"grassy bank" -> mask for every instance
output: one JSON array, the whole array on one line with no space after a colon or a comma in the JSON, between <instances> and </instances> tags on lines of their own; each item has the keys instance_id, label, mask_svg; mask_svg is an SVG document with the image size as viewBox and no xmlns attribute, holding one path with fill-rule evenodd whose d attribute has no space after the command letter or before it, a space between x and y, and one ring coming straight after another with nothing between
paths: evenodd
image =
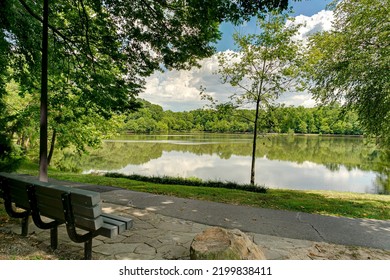
<instances>
[{"instance_id":1,"label":"grassy bank","mask_svg":"<svg viewBox=\"0 0 390 280\"><path fill-rule=\"evenodd\" d=\"M382 195L361 194L324 191L301 191L268 189L266 193L256 193L243 190L220 188L214 188L198 186L189 186L174 184L162 184L142 181L125 178L116 178L93 175L89 175L61 172L57 170L49 169L49 177L64 180L102 185L115 186L127 189L158 194L170 195L179 197L213 201L239 205L247 205L256 207L297 211L318 214L359 218L368 218L384 220L390 219L390 196ZM37 175L38 166L31 164L23 164L17 172L26 174Z\"/></svg>"}]
</instances>

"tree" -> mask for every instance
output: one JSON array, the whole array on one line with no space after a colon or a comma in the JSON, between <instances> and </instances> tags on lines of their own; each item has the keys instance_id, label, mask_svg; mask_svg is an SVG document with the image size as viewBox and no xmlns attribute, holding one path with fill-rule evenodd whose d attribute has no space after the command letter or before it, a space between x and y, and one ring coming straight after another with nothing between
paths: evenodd
<instances>
[{"instance_id":1,"label":"tree","mask_svg":"<svg viewBox=\"0 0 390 280\"><path fill-rule=\"evenodd\" d=\"M253 0L241 1L216 0L182 1L139 0L131 1L110 0L106 1L88 0L63 1L53 0L49 5L48 0L43 1L43 8L40 2L28 0L3 0L0 4L0 43L7 46L18 72L21 84L35 91L40 84L41 94L41 148L40 152L42 180L47 180L47 108L51 102L46 88L50 86L46 72L58 78L61 74L66 76L65 86L71 87L80 97L82 107L86 107L86 111L93 109L106 118L116 111L124 111L133 107L135 95L142 90L145 78L155 70L166 68L186 69L195 65L197 60L211 55L215 50L209 43L217 40L220 36L218 29L219 23L225 20L239 21L268 8L286 8L288 1L257 1ZM32 34L42 34L42 39ZM41 75L41 82L36 82ZM39 16L43 10L43 17Z\"/></svg>"},{"instance_id":2,"label":"tree","mask_svg":"<svg viewBox=\"0 0 390 280\"><path fill-rule=\"evenodd\" d=\"M5 39L0 35L0 170L4 170L7 165L8 167L8 162L10 158L12 147L11 139L8 136L6 132L6 126L7 120L4 115L4 111L6 110L6 106L3 100L5 93L5 77L7 65L7 61L8 59L7 54L9 50L9 45ZM1 5L0 3L0 8L2 8ZM1 23L1 17L0 20Z\"/></svg>"},{"instance_id":3,"label":"tree","mask_svg":"<svg viewBox=\"0 0 390 280\"><path fill-rule=\"evenodd\" d=\"M385 146L390 147L390 45L389 37L390 27L390 8L388 0L344 0L335 4L333 30L316 35L311 39L309 55L309 77L314 82L311 90L317 100L325 104L330 104L336 101L343 102L344 106L356 110L360 121L365 131L379 139Z\"/></svg>"},{"instance_id":4,"label":"tree","mask_svg":"<svg viewBox=\"0 0 390 280\"><path fill-rule=\"evenodd\" d=\"M253 136L251 169L250 184L255 184L255 169L256 147L259 128L261 109L267 111L275 100L284 92L291 90L297 85L297 67L299 60L299 43L291 39L296 34L298 26L294 25L286 25L287 13L279 14L275 12L271 12L263 18L258 16L259 33L243 36L236 33L233 38L238 48L237 52L222 53L219 57L219 72L223 83L227 83L237 88L237 92L230 96L232 107L244 107L254 104L256 112L253 119L249 120L254 124Z\"/></svg>"}]
</instances>

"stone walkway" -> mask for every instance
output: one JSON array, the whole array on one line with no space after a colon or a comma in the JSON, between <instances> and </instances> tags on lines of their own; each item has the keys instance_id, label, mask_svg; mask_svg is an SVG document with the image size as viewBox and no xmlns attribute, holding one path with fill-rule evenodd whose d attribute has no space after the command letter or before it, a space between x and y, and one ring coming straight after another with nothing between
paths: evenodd
<instances>
[{"instance_id":1,"label":"stone walkway","mask_svg":"<svg viewBox=\"0 0 390 280\"><path fill-rule=\"evenodd\" d=\"M117 214L132 217L134 221L133 228L127 231L115 238L111 239L99 236L93 239L93 259L108 260L189 260L190 245L194 237L209 226L193 222L162 215L146 210L106 203L102 206L104 212ZM263 250L267 259L313 259L306 253L315 247L317 243L310 241L276 237L272 236L252 233L247 233ZM83 257L83 244L75 243L69 240L64 226L59 226L59 241L58 252L70 252L71 258L80 259ZM50 235L48 230L40 230L31 222L29 230L30 238L36 242L40 248L48 249L50 245ZM20 233L20 226L17 224L10 224L2 230L11 230L16 233Z\"/></svg>"}]
</instances>

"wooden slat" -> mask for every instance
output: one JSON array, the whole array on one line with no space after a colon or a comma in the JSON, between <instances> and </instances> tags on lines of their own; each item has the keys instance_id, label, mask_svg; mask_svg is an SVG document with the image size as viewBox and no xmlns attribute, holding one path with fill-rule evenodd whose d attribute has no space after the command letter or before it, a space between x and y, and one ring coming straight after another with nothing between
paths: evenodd
<instances>
[{"instance_id":1,"label":"wooden slat","mask_svg":"<svg viewBox=\"0 0 390 280\"><path fill-rule=\"evenodd\" d=\"M88 207L93 207L101 202L100 194L96 192L85 190L77 189L69 187L53 185L48 183L40 182L33 179L29 181L24 178L19 178L13 174L1 173L0 171L0 176L6 179L6 184L11 186L11 196L14 200L14 202L18 202L19 198L21 200L20 204L24 204L28 199L26 192L27 187L32 185L36 186L36 195L39 196L40 194L55 198L61 200L61 194L72 192L72 205L75 204Z\"/></svg>"},{"instance_id":2,"label":"wooden slat","mask_svg":"<svg viewBox=\"0 0 390 280\"><path fill-rule=\"evenodd\" d=\"M3 183L4 187L10 188L10 193L12 201L21 206L22 207L27 209L29 206L28 198L26 190L28 184L27 184L23 182L19 182L16 180L4 177L1 177L2 185Z\"/></svg>"},{"instance_id":3,"label":"wooden slat","mask_svg":"<svg viewBox=\"0 0 390 280\"><path fill-rule=\"evenodd\" d=\"M36 187L36 191L37 195L41 194L46 196L57 197L61 200L61 195L64 193L71 193L72 199L72 203L87 206L93 206L101 202L100 193L84 190L77 189L69 187L52 185L46 186L34 184Z\"/></svg>"},{"instance_id":4,"label":"wooden slat","mask_svg":"<svg viewBox=\"0 0 390 280\"><path fill-rule=\"evenodd\" d=\"M117 226L110 224L106 223L102 223L104 224L98 229L98 235L101 235L105 237L112 238L118 235L118 230Z\"/></svg>"},{"instance_id":5,"label":"wooden slat","mask_svg":"<svg viewBox=\"0 0 390 280\"><path fill-rule=\"evenodd\" d=\"M25 209L29 209L30 208L29 203L27 192L27 191L21 189L11 188L11 200L20 207Z\"/></svg>"},{"instance_id":6,"label":"wooden slat","mask_svg":"<svg viewBox=\"0 0 390 280\"><path fill-rule=\"evenodd\" d=\"M65 221L64 214L62 207L59 207L55 208L42 204L43 205L39 205L39 211L41 216L44 216L52 219L59 220L62 222L64 222Z\"/></svg>"},{"instance_id":7,"label":"wooden slat","mask_svg":"<svg viewBox=\"0 0 390 280\"><path fill-rule=\"evenodd\" d=\"M94 230L98 228L102 223L102 219L97 220L92 222L93 219L98 219L102 212L100 203L91 207L87 207L83 205L73 204L72 205L74 216L79 218L75 219L75 225L89 230ZM37 200L40 213L43 216L63 222L65 221L64 214L62 206L62 200L58 197L51 197L45 196L41 195L37 195ZM11 193L12 201L16 202L16 206L24 209L28 209L30 208L27 196L27 192L17 191L13 190Z\"/></svg>"},{"instance_id":8,"label":"wooden slat","mask_svg":"<svg viewBox=\"0 0 390 280\"><path fill-rule=\"evenodd\" d=\"M117 221L123 223L124 223L126 231L132 228L133 224L133 220L130 218L122 216L109 214L105 213L104 213L101 215L105 218L104 219L106 218Z\"/></svg>"},{"instance_id":9,"label":"wooden slat","mask_svg":"<svg viewBox=\"0 0 390 280\"><path fill-rule=\"evenodd\" d=\"M86 230L95 230L99 228L103 223L103 218L100 216L93 218L87 218L82 216L74 215L74 222L76 227L79 227ZM65 220L62 208L55 208L49 207L45 205L40 205L40 213L41 215L58 221L62 223L66 222L65 221Z\"/></svg>"},{"instance_id":10,"label":"wooden slat","mask_svg":"<svg viewBox=\"0 0 390 280\"><path fill-rule=\"evenodd\" d=\"M101 204L100 202L92 207L86 207L82 205L74 204L73 207L73 212L78 215L81 216L93 218L99 217L102 213L102 209Z\"/></svg>"},{"instance_id":11,"label":"wooden slat","mask_svg":"<svg viewBox=\"0 0 390 280\"><path fill-rule=\"evenodd\" d=\"M125 223L121 222L120 221L105 217L103 214L102 216L104 223L110 224L116 226L118 229L118 234L119 234L125 231L126 227Z\"/></svg>"},{"instance_id":12,"label":"wooden slat","mask_svg":"<svg viewBox=\"0 0 390 280\"><path fill-rule=\"evenodd\" d=\"M95 218L101 215L102 211L101 210L101 204L99 203L93 206L86 206L77 204L72 202L73 213L76 215L83 216L87 218ZM44 205L47 207L51 207L54 209L61 209L62 212L62 201L60 198L56 197L50 197L45 195L39 194L38 196L37 194L37 199L38 205ZM61 218L64 215L60 215Z\"/></svg>"},{"instance_id":13,"label":"wooden slat","mask_svg":"<svg viewBox=\"0 0 390 280\"><path fill-rule=\"evenodd\" d=\"M21 180L14 175L8 174L6 175L5 176L4 173L1 174L0 175L3 181L4 179L6 184L7 182L8 184L19 188L22 187L27 187L27 186L32 184L32 183L25 180Z\"/></svg>"},{"instance_id":14,"label":"wooden slat","mask_svg":"<svg viewBox=\"0 0 390 280\"><path fill-rule=\"evenodd\" d=\"M55 196L59 195L59 198L62 193L72 190L72 201L75 203L88 206L92 206L97 204L101 201L100 194L96 192L80 189L52 184L51 183L41 182L33 178L29 179L17 175L0 172L0 178L4 178L13 188L26 188L31 185L37 186L37 193L40 192L49 196Z\"/></svg>"},{"instance_id":15,"label":"wooden slat","mask_svg":"<svg viewBox=\"0 0 390 280\"><path fill-rule=\"evenodd\" d=\"M104 223L103 220L104 219L100 216L94 219L88 219L84 217L76 216L74 216L76 226L82 229L90 231L94 231L98 230Z\"/></svg>"}]
</instances>

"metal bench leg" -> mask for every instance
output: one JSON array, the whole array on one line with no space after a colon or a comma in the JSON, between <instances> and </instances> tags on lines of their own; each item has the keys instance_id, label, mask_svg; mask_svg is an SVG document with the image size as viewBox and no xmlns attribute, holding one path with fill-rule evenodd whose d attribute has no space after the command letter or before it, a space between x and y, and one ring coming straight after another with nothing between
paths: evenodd
<instances>
[{"instance_id":1,"label":"metal bench leg","mask_svg":"<svg viewBox=\"0 0 390 280\"><path fill-rule=\"evenodd\" d=\"M21 220L21 234L22 236L26 236L28 235L28 231L29 221L30 210L26 210L22 212L16 212L13 207L12 202L11 194L10 192L10 188L4 181L0 186L1 187L3 191L4 205L6 211L9 216L15 218L20 218Z\"/></svg>"},{"instance_id":2,"label":"metal bench leg","mask_svg":"<svg viewBox=\"0 0 390 280\"><path fill-rule=\"evenodd\" d=\"M85 242L84 245L84 256L85 260L91 260L92 258L92 237L91 239Z\"/></svg>"},{"instance_id":3,"label":"metal bench leg","mask_svg":"<svg viewBox=\"0 0 390 280\"><path fill-rule=\"evenodd\" d=\"M28 227L29 229L30 216L28 215L24 217L22 217L21 222L21 235L25 237L28 235L28 230L29 232Z\"/></svg>"},{"instance_id":4,"label":"metal bench leg","mask_svg":"<svg viewBox=\"0 0 390 280\"><path fill-rule=\"evenodd\" d=\"M51 247L53 250L57 249L58 245L58 227L56 226L50 229L51 246Z\"/></svg>"}]
</instances>

